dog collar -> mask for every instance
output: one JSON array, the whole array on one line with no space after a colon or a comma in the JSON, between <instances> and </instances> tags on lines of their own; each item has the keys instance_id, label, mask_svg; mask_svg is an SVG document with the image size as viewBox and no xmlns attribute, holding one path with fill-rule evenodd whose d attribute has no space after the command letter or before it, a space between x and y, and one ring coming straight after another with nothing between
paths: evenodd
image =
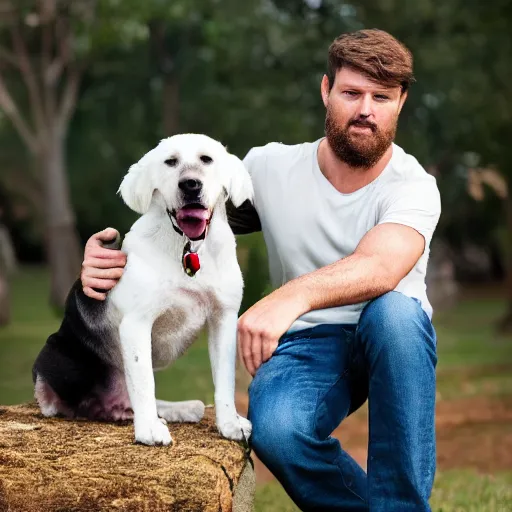
<instances>
[{"instance_id":1,"label":"dog collar","mask_svg":"<svg viewBox=\"0 0 512 512\"><path fill-rule=\"evenodd\" d=\"M200 268L199 256L197 251L204 240L208 231L210 222L213 212L207 222L205 230L201 237L193 239L189 239L177 225L175 225L174 220L176 220L176 214L174 210L172 212L168 209L166 209L167 213L170 219L173 228L179 235L188 239L188 240L184 247L182 255L182 265L185 273L193 278ZM199 241L200 245L192 249L192 241Z\"/></svg>"}]
</instances>

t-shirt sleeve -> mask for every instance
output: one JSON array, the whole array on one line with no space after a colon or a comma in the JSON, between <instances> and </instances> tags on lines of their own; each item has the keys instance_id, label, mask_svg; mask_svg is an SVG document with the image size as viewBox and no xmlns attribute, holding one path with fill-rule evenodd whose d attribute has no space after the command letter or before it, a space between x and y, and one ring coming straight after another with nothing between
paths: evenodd
<instances>
[{"instance_id":1,"label":"t-shirt sleeve","mask_svg":"<svg viewBox=\"0 0 512 512\"><path fill-rule=\"evenodd\" d=\"M265 147L254 147L248 151L247 155L244 157L243 162L250 175L254 182L258 173L261 168L265 167L266 163L266 156L264 152Z\"/></svg>"},{"instance_id":2,"label":"t-shirt sleeve","mask_svg":"<svg viewBox=\"0 0 512 512\"><path fill-rule=\"evenodd\" d=\"M436 184L435 179L431 177L430 179L420 180L398 186L383 203L380 216L378 220L377 224L389 223L395 223L405 225L413 228L425 237L426 246L429 245L438 222L441 211L441 203L439 191Z\"/></svg>"}]
</instances>

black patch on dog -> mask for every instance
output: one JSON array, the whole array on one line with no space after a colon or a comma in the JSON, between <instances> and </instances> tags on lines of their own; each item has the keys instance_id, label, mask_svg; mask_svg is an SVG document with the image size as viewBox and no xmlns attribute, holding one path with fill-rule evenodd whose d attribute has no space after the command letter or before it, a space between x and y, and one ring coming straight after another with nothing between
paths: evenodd
<instances>
[{"instance_id":1,"label":"black patch on dog","mask_svg":"<svg viewBox=\"0 0 512 512\"><path fill-rule=\"evenodd\" d=\"M80 280L76 280L66 300L65 313L60 329L50 336L37 358L32 369L33 382L39 374L51 387L58 396L71 408L76 408L84 399L88 398L96 386L106 387L113 368L113 354L117 350L115 332L106 319L107 302L89 298L84 294Z\"/></svg>"}]
</instances>

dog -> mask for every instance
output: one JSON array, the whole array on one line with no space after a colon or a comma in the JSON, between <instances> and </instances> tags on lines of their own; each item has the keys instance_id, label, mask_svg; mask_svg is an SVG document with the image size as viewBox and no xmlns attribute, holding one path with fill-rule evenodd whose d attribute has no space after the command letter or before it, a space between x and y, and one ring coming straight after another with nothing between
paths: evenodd
<instances>
[{"instance_id":1,"label":"dog","mask_svg":"<svg viewBox=\"0 0 512 512\"><path fill-rule=\"evenodd\" d=\"M205 406L201 401L168 402L155 399L154 371L168 366L188 348L203 327L207 326L209 353L215 390L216 425L221 435L232 440L248 439L251 433L251 422L237 414L234 401L237 324L243 289L243 278L237 261L235 238L227 222L226 202L229 198L235 207L253 199L252 181L241 160L228 152L221 143L201 134L180 134L163 140L131 167L120 185L119 192L127 206L141 215L124 238L122 249L127 255L127 263L122 277L103 302L89 298L83 292L80 280L76 281L67 298L64 317L59 330L48 338L33 366L35 397L43 415L109 421L133 419L136 442L149 445L169 445L172 441L166 422L199 422L203 416Z\"/></svg>"}]
</instances>

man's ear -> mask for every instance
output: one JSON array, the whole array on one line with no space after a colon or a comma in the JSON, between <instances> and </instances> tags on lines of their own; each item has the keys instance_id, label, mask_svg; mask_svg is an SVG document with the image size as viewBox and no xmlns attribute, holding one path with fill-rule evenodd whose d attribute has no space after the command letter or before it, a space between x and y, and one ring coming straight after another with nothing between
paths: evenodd
<instances>
[{"instance_id":1,"label":"man's ear","mask_svg":"<svg viewBox=\"0 0 512 512\"><path fill-rule=\"evenodd\" d=\"M150 159L147 153L140 161L130 167L128 172L125 176L118 190L127 206L138 213L145 214L149 209L151 201L155 188L153 184L152 175L150 171Z\"/></svg>"},{"instance_id":2,"label":"man's ear","mask_svg":"<svg viewBox=\"0 0 512 512\"><path fill-rule=\"evenodd\" d=\"M321 96L325 107L327 107L330 90L329 81L327 75L324 75L322 79L321 86Z\"/></svg>"},{"instance_id":3,"label":"man's ear","mask_svg":"<svg viewBox=\"0 0 512 512\"><path fill-rule=\"evenodd\" d=\"M401 111L404 105L408 95L408 91L404 91L406 92L402 92L400 97L399 104L399 108L398 113L400 114Z\"/></svg>"},{"instance_id":4,"label":"man's ear","mask_svg":"<svg viewBox=\"0 0 512 512\"><path fill-rule=\"evenodd\" d=\"M225 161L225 166L222 170L225 177L224 181L224 185L228 195L235 207L238 207L247 200L253 201L254 192L251 178L242 161L234 155L228 154Z\"/></svg>"}]
</instances>

